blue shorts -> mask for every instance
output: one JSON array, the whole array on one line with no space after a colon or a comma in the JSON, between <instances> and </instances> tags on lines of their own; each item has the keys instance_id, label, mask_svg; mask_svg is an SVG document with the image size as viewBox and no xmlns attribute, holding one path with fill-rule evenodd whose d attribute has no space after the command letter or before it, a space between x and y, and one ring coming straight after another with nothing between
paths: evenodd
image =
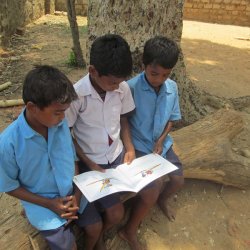
<instances>
[{"instance_id":1,"label":"blue shorts","mask_svg":"<svg viewBox=\"0 0 250 250\"><path fill-rule=\"evenodd\" d=\"M40 231L40 234L44 237L48 244L51 250L70 250L73 248L75 241L75 239L72 228L71 226L65 227L66 226L62 226L56 229Z\"/></svg>"},{"instance_id":2,"label":"blue shorts","mask_svg":"<svg viewBox=\"0 0 250 250\"><path fill-rule=\"evenodd\" d=\"M101 212L117 204L121 203L120 197L119 193L116 193L109 195L102 198L96 201L87 204L87 205L83 212L79 217L76 223L79 227L84 227L90 225L92 225L101 221L102 221ZM125 152L123 151L116 159L114 162L106 164L100 164L98 165L105 169L115 168L123 162ZM79 162L79 168L81 173L88 171L90 171L88 167L82 162Z\"/></svg>"}]
</instances>

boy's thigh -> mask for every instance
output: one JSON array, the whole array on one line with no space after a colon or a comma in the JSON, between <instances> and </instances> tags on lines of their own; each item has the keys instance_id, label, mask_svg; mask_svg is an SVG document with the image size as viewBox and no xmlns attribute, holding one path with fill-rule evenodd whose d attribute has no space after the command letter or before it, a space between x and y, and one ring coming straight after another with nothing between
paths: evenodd
<instances>
[{"instance_id":1,"label":"boy's thigh","mask_svg":"<svg viewBox=\"0 0 250 250\"><path fill-rule=\"evenodd\" d=\"M102 198L94 202L88 204L84 210L83 213L78 216L78 220L76 222L77 225L81 227L85 227L89 225L92 225L97 223L102 222L102 218L101 213L108 209L114 208L117 204L121 204L120 197L119 193L115 193Z\"/></svg>"},{"instance_id":2,"label":"boy's thigh","mask_svg":"<svg viewBox=\"0 0 250 250\"><path fill-rule=\"evenodd\" d=\"M178 168L178 169L168 174L170 177L173 176L183 176L183 168L182 164L172 148L172 146L167 152L165 156L166 159Z\"/></svg>"},{"instance_id":3,"label":"boy's thigh","mask_svg":"<svg viewBox=\"0 0 250 250\"><path fill-rule=\"evenodd\" d=\"M84 227L98 223L102 221L102 218L100 213L97 209L93 201L92 203L88 203L83 212L81 212L83 213L78 215L78 220L77 218L76 223L79 227L84 228Z\"/></svg>"},{"instance_id":4,"label":"boy's thigh","mask_svg":"<svg viewBox=\"0 0 250 250\"><path fill-rule=\"evenodd\" d=\"M68 227L62 226L56 229L40 231L40 234L44 237L48 244L51 250L72 250L75 243L75 239L73 231L71 227L70 226Z\"/></svg>"},{"instance_id":5,"label":"boy's thigh","mask_svg":"<svg viewBox=\"0 0 250 250\"><path fill-rule=\"evenodd\" d=\"M96 206L98 209L98 210L102 211L110 208L116 205L121 203L120 199L120 195L119 193L116 193L109 195L102 198L96 201Z\"/></svg>"}]
</instances>

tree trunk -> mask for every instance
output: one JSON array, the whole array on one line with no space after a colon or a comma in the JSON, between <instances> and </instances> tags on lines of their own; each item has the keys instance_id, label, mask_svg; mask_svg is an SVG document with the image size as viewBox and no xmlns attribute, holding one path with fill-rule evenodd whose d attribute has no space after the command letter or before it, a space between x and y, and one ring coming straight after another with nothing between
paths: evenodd
<instances>
[{"instance_id":1,"label":"tree trunk","mask_svg":"<svg viewBox=\"0 0 250 250\"><path fill-rule=\"evenodd\" d=\"M234 186L240 188L250 188L250 139L246 137L249 133L250 115L245 113L241 113L236 111L223 109L218 111L214 114L210 115L191 125L181 129L173 133L175 151L176 151L184 165L184 174L185 178L205 179L217 182L226 185Z\"/></svg>"},{"instance_id":2,"label":"tree trunk","mask_svg":"<svg viewBox=\"0 0 250 250\"><path fill-rule=\"evenodd\" d=\"M141 54L145 41L156 35L163 35L173 39L180 45L182 31L183 5L185 0L160 0L156 1L148 0L105 0L101 1L97 0L89 0L88 19L88 33L87 52L89 49L90 45L96 37L108 33L114 33L119 34L125 38L129 43L133 55L134 67L134 73L141 71ZM197 89L188 78L186 74L186 70L182 52L181 52L178 62L171 76L178 84L181 108L184 124L190 124L197 120L208 112L205 104L203 104L202 92Z\"/></svg>"},{"instance_id":3,"label":"tree trunk","mask_svg":"<svg viewBox=\"0 0 250 250\"><path fill-rule=\"evenodd\" d=\"M67 14L70 25L72 35L73 43L73 47L72 49L76 60L77 66L82 67L86 67L86 65L81 48L79 38L79 32L76 18L75 5L75 0L67 0Z\"/></svg>"}]
</instances>

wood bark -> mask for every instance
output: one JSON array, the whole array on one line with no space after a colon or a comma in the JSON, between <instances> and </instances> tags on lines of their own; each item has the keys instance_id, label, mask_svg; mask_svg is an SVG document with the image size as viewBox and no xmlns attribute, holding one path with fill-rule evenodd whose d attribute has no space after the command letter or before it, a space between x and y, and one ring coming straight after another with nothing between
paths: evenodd
<instances>
[{"instance_id":1,"label":"wood bark","mask_svg":"<svg viewBox=\"0 0 250 250\"><path fill-rule=\"evenodd\" d=\"M245 136L249 135L250 129L249 125L250 119L250 115L232 110L221 109L214 114L208 116L201 120L191 125L181 129L173 133L175 151L179 156L184 166L184 174L185 178L203 179L217 182L224 185L228 185L240 188L250 188L250 156L249 152L250 144L250 140Z\"/></svg>"},{"instance_id":2,"label":"wood bark","mask_svg":"<svg viewBox=\"0 0 250 250\"><path fill-rule=\"evenodd\" d=\"M86 64L84 59L83 56L82 50L80 45L79 34L78 26L76 17L75 4L75 0L67 0L67 14L71 30L73 42L73 48L72 48L75 58L76 58L77 66L82 67L86 67Z\"/></svg>"}]
</instances>

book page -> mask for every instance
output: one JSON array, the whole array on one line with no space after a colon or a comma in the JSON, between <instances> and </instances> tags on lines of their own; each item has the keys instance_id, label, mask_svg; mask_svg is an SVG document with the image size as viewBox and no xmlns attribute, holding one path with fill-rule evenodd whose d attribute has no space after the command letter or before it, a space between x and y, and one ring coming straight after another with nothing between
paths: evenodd
<instances>
[{"instance_id":1,"label":"book page","mask_svg":"<svg viewBox=\"0 0 250 250\"><path fill-rule=\"evenodd\" d=\"M127 180L129 180L131 184L130 184L132 189L133 187L134 192L138 192L140 190L145 186L156 179L173 171L177 169L177 167L159 155L157 154L149 154L142 157L135 159L130 165L126 164L119 165L116 169L123 173L119 176L126 176Z\"/></svg>"},{"instance_id":2,"label":"book page","mask_svg":"<svg viewBox=\"0 0 250 250\"><path fill-rule=\"evenodd\" d=\"M74 177L73 181L78 187L90 203L91 202L97 200L103 197L113 193L124 191L129 191L133 192L133 190L130 186L123 182L124 177L119 176L121 173L115 169L107 169L104 173L96 171L91 171L83 173Z\"/></svg>"}]
</instances>

